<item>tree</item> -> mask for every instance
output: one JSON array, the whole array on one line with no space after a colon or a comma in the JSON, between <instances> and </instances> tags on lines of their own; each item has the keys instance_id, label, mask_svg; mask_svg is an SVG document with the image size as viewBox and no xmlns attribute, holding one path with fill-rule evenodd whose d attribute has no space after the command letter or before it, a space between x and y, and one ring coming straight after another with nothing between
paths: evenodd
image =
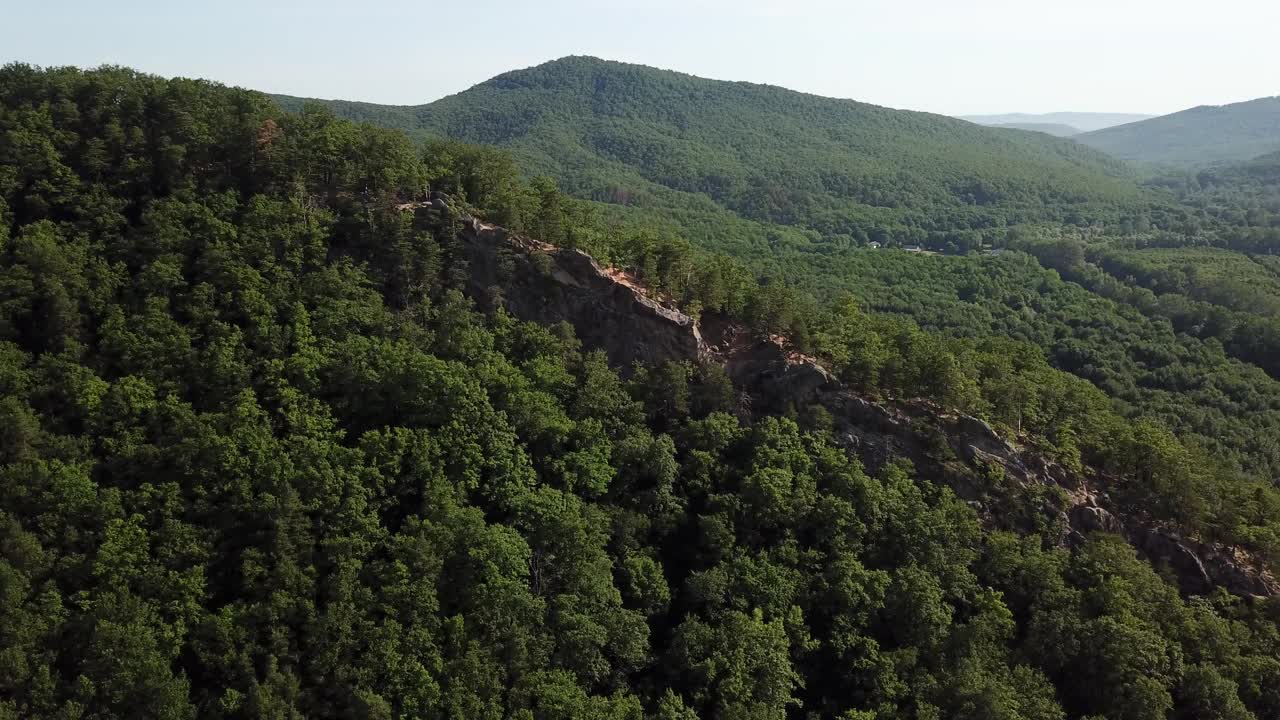
<instances>
[{"instance_id":1,"label":"tree","mask_svg":"<svg viewBox=\"0 0 1280 720\"><path fill-rule=\"evenodd\" d=\"M703 711L703 717L772 720L784 718L792 698L791 694L799 679L791 666L787 651L787 638L780 620L766 622L758 610L750 614L731 612L719 624L709 625L696 619L687 620L677 629L673 646L672 667L686 679L696 706Z\"/></svg>"}]
</instances>

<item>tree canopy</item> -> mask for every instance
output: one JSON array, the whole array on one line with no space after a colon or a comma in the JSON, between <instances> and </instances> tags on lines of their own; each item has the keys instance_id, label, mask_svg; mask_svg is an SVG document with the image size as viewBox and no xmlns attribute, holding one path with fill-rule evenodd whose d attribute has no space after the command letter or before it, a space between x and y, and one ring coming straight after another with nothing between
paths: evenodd
<instances>
[{"instance_id":1,"label":"tree canopy","mask_svg":"<svg viewBox=\"0 0 1280 720\"><path fill-rule=\"evenodd\" d=\"M1190 450L1157 424L1125 421L1095 388L1051 368L1033 346L958 339L842 304L811 318L803 294L654 230L612 227L492 149L439 143L421 149L402 133L341 120L316 105L288 115L259 93L108 68L88 72L9 65L0 72L0 718L666 718L1265 718L1280 715L1280 605L1223 595L1186 599L1123 540L1099 534L1076 550L988 529L946 486L899 461L870 474L818 424L780 416L744 417L713 371L675 365L642 368L625 379L565 328L522 323L499 309L483 314L460 292L467 279L456 214L401 209L433 189L486 217L600 251L637 270L675 300L797 335L865 391L932 397L1044 436L1063 457L1115 447L1152 511L1217 532L1264 532L1276 514L1216 530L1237 497L1191 512L1185 488L1230 488L1199 474Z\"/></svg>"}]
</instances>

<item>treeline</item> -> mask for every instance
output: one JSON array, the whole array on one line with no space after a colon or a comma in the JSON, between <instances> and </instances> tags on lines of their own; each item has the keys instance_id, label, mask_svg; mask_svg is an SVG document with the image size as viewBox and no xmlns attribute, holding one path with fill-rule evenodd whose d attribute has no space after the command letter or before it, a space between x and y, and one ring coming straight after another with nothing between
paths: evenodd
<instances>
[{"instance_id":1,"label":"treeline","mask_svg":"<svg viewBox=\"0 0 1280 720\"><path fill-rule=\"evenodd\" d=\"M400 135L339 121L315 109L285 116L255 93L110 69L88 72L12 66L0 70L0 674L0 718L469 718L677 720L728 718L1262 718L1280 716L1280 605L1225 597L1184 599L1122 540L1098 536L1075 552L980 529L972 511L944 488L896 463L872 478L822 433L781 417L744 423L721 374L678 365L644 369L625 382L565 329L477 313L458 291L466 276L451 218L396 209L434 187L476 206L502 199L452 182L508 182L460 149L420 151ZM949 392L901 364L941 338L917 331L908 347L849 308L844 323L815 324L814 346L832 348L849 380L902 392ZM1044 398L1000 416L1034 429L1054 427ZM859 341L889 346L887 365L858 359ZM540 199L527 228L552 217ZM1020 357L1026 379L1037 383L1035 360Z\"/></svg>"},{"instance_id":2,"label":"treeline","mask_svg":"<svg viewBox=\"0 0 1280 720\"><path fill-rule=\"evenodd\" d=\"M1020 239L1012 244L1033 252L1045 265L1100 294L1135 307L1152 316L1168 319L1177 331L1219 342L1231 356L1262 368L1274 377L1280 377L1280 259L1276 255L1280 250L1280 156L1272 154L1242 164L1157 176L1149 184L1169 190L1197 214L1179 231L1146 229L1083 244L1079 238Z\"/></svg>"},{"instance_id":3,"label":"treeline","mask_svg":"<svg viewBox=\"0 0 1280 720\"><path fill-rule=\"evenodd\" d=\"M925 329L965 338L1005 337L1035 345L1054 367L1088 380L1113 399L1115 408L1128 419L1147 418L1169 427L1189 443L1205 447L1222 463L1263 479L1280 476L1280 453L1271 439L1280 428L1280 384L1259 369L1229 357L1219 342L1178 332L1165 317L1145 312L1118 295L1110 298L1062 278L1068 275L1045 269L1064 266L1046 253L1037 258L1014 250L995 257L930 256L862 250L842 252L790 252L749 254L741 261L786 284L813 292L828 307L845 294L855 295L870 312L907 316ZM1079 235L1074 229L1052 228L1019 233L1024 240ZM1076 249L1083 259L1084 243L1051 246Z\"/></svg>"}]
</instances>

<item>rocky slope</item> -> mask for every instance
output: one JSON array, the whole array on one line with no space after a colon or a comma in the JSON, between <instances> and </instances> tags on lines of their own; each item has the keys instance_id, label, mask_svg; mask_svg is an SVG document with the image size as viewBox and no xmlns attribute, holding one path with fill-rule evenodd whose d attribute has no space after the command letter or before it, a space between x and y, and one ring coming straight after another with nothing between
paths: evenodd
<instances>
[{"instance_id":1,"label":"rocky slope","mask_svg":"<svg viewBox=\"0 0 1280 720\"><path fill-rule=\"evenodd\" d=\"M908 459L923 476L944 481L992 526L1026 532L1049 532L1065 545L1079 543L1091 532L1119 533L1154 564L1169 571L1186 594L1204 594L1220 586L1237 595L1280 596L1280 583L1234 548L1202 542L1138 518L1122 516L1099 488L1105 484L1096 473L1077 474L1002 436L978 418L953 414L925 401L885 401L868 399L844 386L813 359L787 352L777 341L756 338L718 317L699 321L648 296L642 287L625 273L601 266L583 252L556 248L467 217L460 240L470 263L470 295L484 307L501 304L517 318L549 324L569 322L587 348L604 350L613 364L626 369L636 362L688 361L721 363L742 394L745 412L764 414L818 405L828 410L840 441L873 470L896 458Z\"/></svg>"},{"instance_id":2,"label":"rocky slope","mask_svg":"<svg viewBox=\"0 0 1280 720\"><path fill-rule=\"evenodd\" d=\"M709 354L697 323L687 315L648 297L625 273L603 267L583 252L558 248L526 238L511 235L503 228L468 219L461 239L469 261L469 293L486 308L500 302L515 317L544 324L569 322L586 347L604 349L612 365L625 369L637 362L648 364L672 360L702 360Z\"/></svg>"}]
</instances>

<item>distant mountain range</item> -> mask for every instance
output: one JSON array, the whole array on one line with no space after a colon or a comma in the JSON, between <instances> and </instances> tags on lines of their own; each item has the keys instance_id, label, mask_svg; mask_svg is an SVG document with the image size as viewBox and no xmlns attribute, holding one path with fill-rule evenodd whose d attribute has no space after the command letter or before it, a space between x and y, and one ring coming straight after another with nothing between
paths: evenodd
<instances>
[{"instance_id":1,"label":"distant mountain range","mask_svg":"<svg viewBox=\"0 0 1280 720\"><path fill-rule=\"evenodd\" d=\"M1050 132L1036 127L1023 127L1029 125L1045 125L1065 126L1075 130L1073 134L1087 132L1148 119L1155 116L1146 114L1120 113L1061 112L1038 114L1016 113L960 116L964 120L982 125L1001 126L1017 126L1021 129L1029 129Z\"/></svg>"},{"instance_id":2,"label":"distant mountain range","mask_svg":"<svg viewBox=\"0 0 1280 720\"><path fill-rule=\"evenodd\" d=\"M1108 128L1078 136L1077 140L1121 159L1147 164L1181 167L1198 167L1217 164L1241 162L1280 150L1280 97L1270 97L1219 106L1201 106L1175 113L1121 126Z\"/></svg>"},{"instance_id":3,"label":"distant mountain range","mask_svg":"<svg viewBox=\"0 0 1280 720\"><path fill-rule=\"evenodd\" d=\"M497 76L468 90L424 106L391 106L335 101L323 103L340 115L433 136L507 147L527 172L552 176L572 195L619 205L651 209L684 226L712 226L708 213L731 213L752 222L814 230L823 235L865 236L876 229L911 235L955 227L958 216L974 228L1035 219L1057 219L1135 199L1142 193L1123 164L1077 143L1043 134L1002 131L944 116L809 95L772 86L710 80L670 71L585 57L571 57ZM286 109L301 108L303 98L275 96Z\"/></svg>"},{"instance_id":4,"label":"distant mountain range","mask_svg":"<svg viewBox=\"0 0 1280 720\"><path fill-rule=\"evenodd\" d=\"M989 127L1030 131L1041 132L1060 137L1070 137L1078 134L1082 131L1075 127L1063 124L1051 123L1010 123L988 124Z\"/></svg>"}]
</instances>

